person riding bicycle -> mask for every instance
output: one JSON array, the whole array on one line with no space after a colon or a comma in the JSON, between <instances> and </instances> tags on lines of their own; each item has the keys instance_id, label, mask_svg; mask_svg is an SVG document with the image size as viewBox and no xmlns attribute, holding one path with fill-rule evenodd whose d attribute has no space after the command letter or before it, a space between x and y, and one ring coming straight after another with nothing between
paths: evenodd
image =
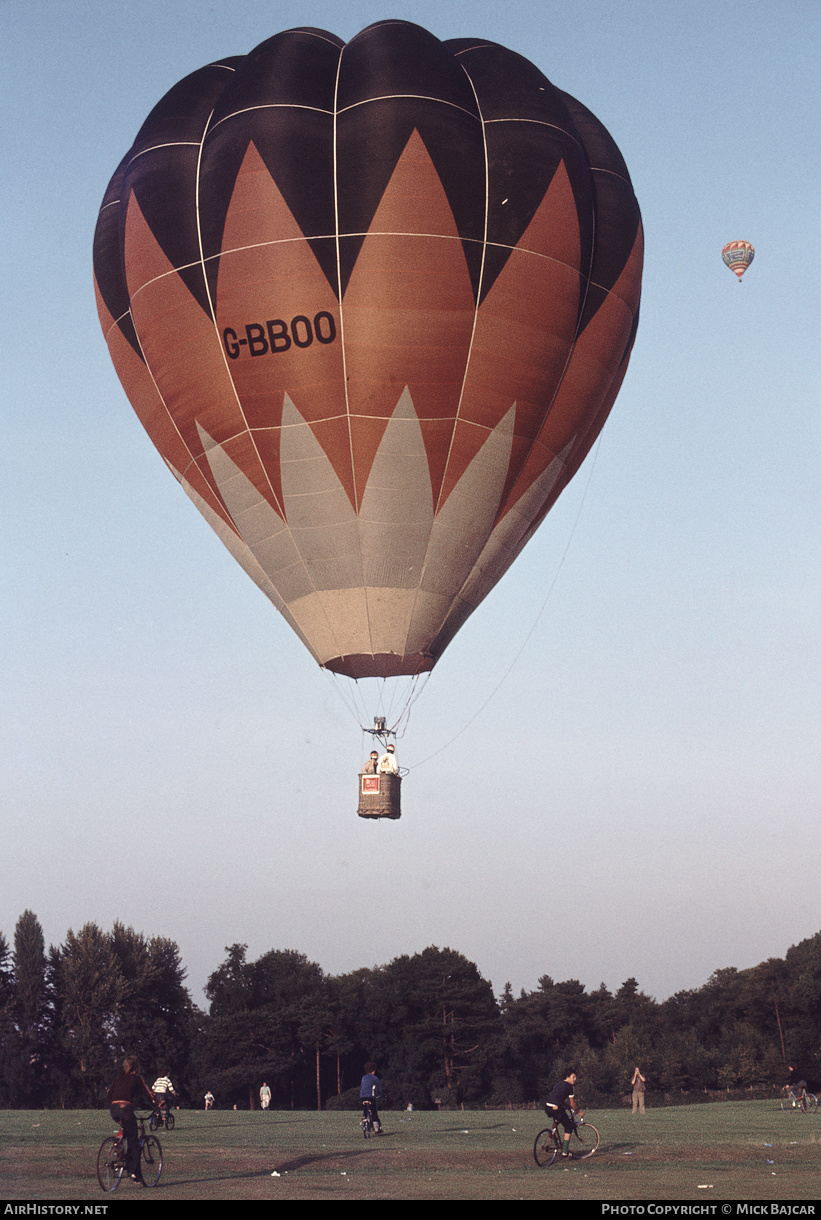
<instances>
[{"instance_id":1,"label":"person riding bicycle","mask_svg":"<svg viewBox=\"0 0 821 1220\"><path fill-rule=\"evenodd\" d=\"M112 1082L107 1091L112 1120L122 1127L126 1148L126 1170L134 1182L145 1185L141 1174L139 1135L134 1109L135 1101L145 1100L150 1107L156 1103L153 1094L138 1071L139 1065L137 1056L131 1055L124 1058L121 1074Z\"/></svg>"},{"instance_id":2,"label":"person riding bicycle","mask_svg":"<svg viewBox=\"0 0 821 1220\"><path fill-rule=\"evenodd\" d=\"M365 1065L365 1074L362 1078L360 1089L360 1099L362 1103L363 1121L370 1119L376 1133L382 1135L382 1128L377 1109L376 1097L385 1098L379 1078L375 1075L376 1067L375 1063L369 1061Z\"/></svg>"},{"instance_id":3,"label":"person riding bicycle","mask_svg":"<svg viewBox=\"0 0 821 1220\"><path fill-rule=\"evenodd\" d=\"M167 1072L164 1075L157 1078L152 1086L152 1090L154 1094L156 1107L164 1121L165 1114L171 1109L171 1098L177 1096Z\"/></svg>"},{"instance_id":4,"label":"person riding bicycle","mask_svg":"<svg viewBox=\"0 0 821 1220\"><path fill-rule=\"evenodd\" d=\"M574 1087L578 1076L573 1068L566 1070L563 1079L554 1086L545 1104L545 1111L554 1121L562 1126L564 1131L562 1157L570 1157L570 1138L575 1128L574 1120L568 1111L568 1107L583 1118L583 1112L579 1111L574 1098Z\"/></svg>"},{"instance_id":5,"label":"person riding bicycle","mask_svg":"<svg viewBox=\"0 0 821 1220\"><path fill-rule=\"evenodd\" d=\"M795 1061L790 1061L788 1067L789 1071L788 1082L784 1087L784 1092L791 1090L799 1102L807 1091L808 1087L805 1075L798 1067Z\"/></svg>"}]
</instances>

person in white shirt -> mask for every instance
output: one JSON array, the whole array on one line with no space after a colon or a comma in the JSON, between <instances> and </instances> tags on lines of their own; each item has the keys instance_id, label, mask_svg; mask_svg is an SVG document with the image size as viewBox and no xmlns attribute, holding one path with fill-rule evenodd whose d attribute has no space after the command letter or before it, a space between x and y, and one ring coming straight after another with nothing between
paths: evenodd
<instances>
[{"instance_id":1,"label":"person in white shirt","mask_svg":"<svg viewBox=\"0 0 821 1220\"><path fill-rule=\"evenodd\" d=\"M399 771L394 752L395 748L393 744L388 744L386 748L386 753L379 759L378 768L379 773L388 773L398 775Z\"/></svg>"},{"instance_id":2,"label":"person in white shirt","mask_svg":"<svg viewBox=\"0 0 821 1220\"><path fill-rule=\"evenodd\" d=\"M157 1106L160 1110L166 1111L170 1110L172 1097L177 1096L172 1083L167 1073L155 1081L151 1091L155 1094Z\"/></svg>"}]
</instances>

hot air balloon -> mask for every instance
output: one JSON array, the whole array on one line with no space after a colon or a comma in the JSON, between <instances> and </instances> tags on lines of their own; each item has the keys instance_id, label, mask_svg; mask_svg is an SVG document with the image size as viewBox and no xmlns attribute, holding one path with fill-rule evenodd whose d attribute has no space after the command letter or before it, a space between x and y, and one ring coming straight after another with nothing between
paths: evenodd
<instances>
[{"instance_id":1,"label":"hot air balloon","mask_svg":"<svg viewBox=\"0 0 821 1220\"><path fill-rule=\"evenodd\" d=\"M753 247L748 241L734 241L725 245L722 251L722 258L727 267L735 273L740 283L742 277L753 260L755 252Z\"/></svg>"},{"instance_id":2,"label":"hot air balloon","mask_svg":"<svg viewBox=\"0 0 821 1220\"><path fill-rule=\"evenodd\" d=\"M273 36L246 55L213 62L178 82L150 113L106 190L95 233L94 270L100 320L118 376L152 441L195 505L323 667L352 678L425 673L519 553L579 467L607 418L625 374L637 327L643 249L640 212L623 158L599 120L518 54L479 38L441 42L416 24L385 20L346 42L320 29L297 28Z\"/></svg>"}]
</instances>

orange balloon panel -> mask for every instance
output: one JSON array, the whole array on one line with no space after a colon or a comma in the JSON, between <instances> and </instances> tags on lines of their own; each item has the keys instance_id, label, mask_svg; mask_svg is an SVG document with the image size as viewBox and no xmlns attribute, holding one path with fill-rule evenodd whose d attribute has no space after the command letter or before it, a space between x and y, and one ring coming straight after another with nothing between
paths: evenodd
<instances>
[{"instance_id":1,"label":"orange balloon panel","mask_svg":"<svg viewBox=\"0 0 821 1220\"><path fill-rule=\"evenodd\" d=\"M626 167L606 129L581 104L558 90L527 60L495 44L473 39L442 42L416 25L392 20L371 26L347 44L320 29L296 29L277 35L246 55L211 64L181 81L155 106L109 185L98 219L94 255L98 310L114 364L133 406L161 455L226 545L285 617L321 665L352 677L414 674L431 668L460 626L505 571L580 465L607 417L626 371L638 319L642 258L642 224Z\"/></svg>"}]
</instances>

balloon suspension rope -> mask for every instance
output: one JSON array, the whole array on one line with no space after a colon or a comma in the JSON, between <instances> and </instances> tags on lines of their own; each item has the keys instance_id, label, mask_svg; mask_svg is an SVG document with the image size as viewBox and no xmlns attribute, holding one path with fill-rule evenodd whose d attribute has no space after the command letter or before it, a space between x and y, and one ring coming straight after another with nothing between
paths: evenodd
<instances>
[{"instance_id":1,"label":"balloon suspension rope","mask_svg":"<svg viewBox=\"0 0 821 1220\"><path fill-rule=\"evenodd\" d=\"M385 746L389 737L403 737L406 732L412 706L420 695L430 676L429 672L412 676L400 686L391 684L391 698L386 703L385 698L388 680L370 679L364 681L379 681L379 696L376 701L380 715L373 719L383 721L384 727L377 729L366 728L368 697L356 681L352 687L349 681L328 670L334 680L334 687L361 729L363 748L366 734L377 735ZM401 700L397 711L397 702Z\"/></svg>"},{"instance_id":2,"label":"balloon suspension rope","mask_svg":"<svg viewBox=\"0 0 821 1220\"><path fill-rule=\"evenodd\" d=\"M474 722L485 710L510 676L528 645L548 605L570 550L591 484L601 442L601 435L595 446L587 480L565 548L542 604L528 632L505 672L477 710L448 741L407 770L412 770L425 765L449 748ZM363 723L366 718L365 697L357 683L352 691L336 674L328 670L334 680L335 689L361 728L363 752L366 734L379 737L385 745L389 736L404 736L412 707L424 688L430 675L430 671L412 678L410 688L395 720L390 708L384 715L373 719L385 721L385 728L366 728ZM384 679L378 705L383 710ZM394 724L392 728L387 727L389 720Z\"/></svg>"},{"instance_id":3,"label":"balloon suspension rope","mask_svg":"<svg viewBox=\"0 0 821 1220\"><path fill-rule=\"evenodd\" d=\"M457 733L435 751L414 765L410 770L417 769L435 758L450 747L473 723L484 711L507 680L523 654L541 619L552 595L569 552L591 483L601 441L599 436L593 455L588 477L575 519L560 561L542 604L531 627L505 673L501 677L484 702Z\"/></svg>"}]
</instances>

